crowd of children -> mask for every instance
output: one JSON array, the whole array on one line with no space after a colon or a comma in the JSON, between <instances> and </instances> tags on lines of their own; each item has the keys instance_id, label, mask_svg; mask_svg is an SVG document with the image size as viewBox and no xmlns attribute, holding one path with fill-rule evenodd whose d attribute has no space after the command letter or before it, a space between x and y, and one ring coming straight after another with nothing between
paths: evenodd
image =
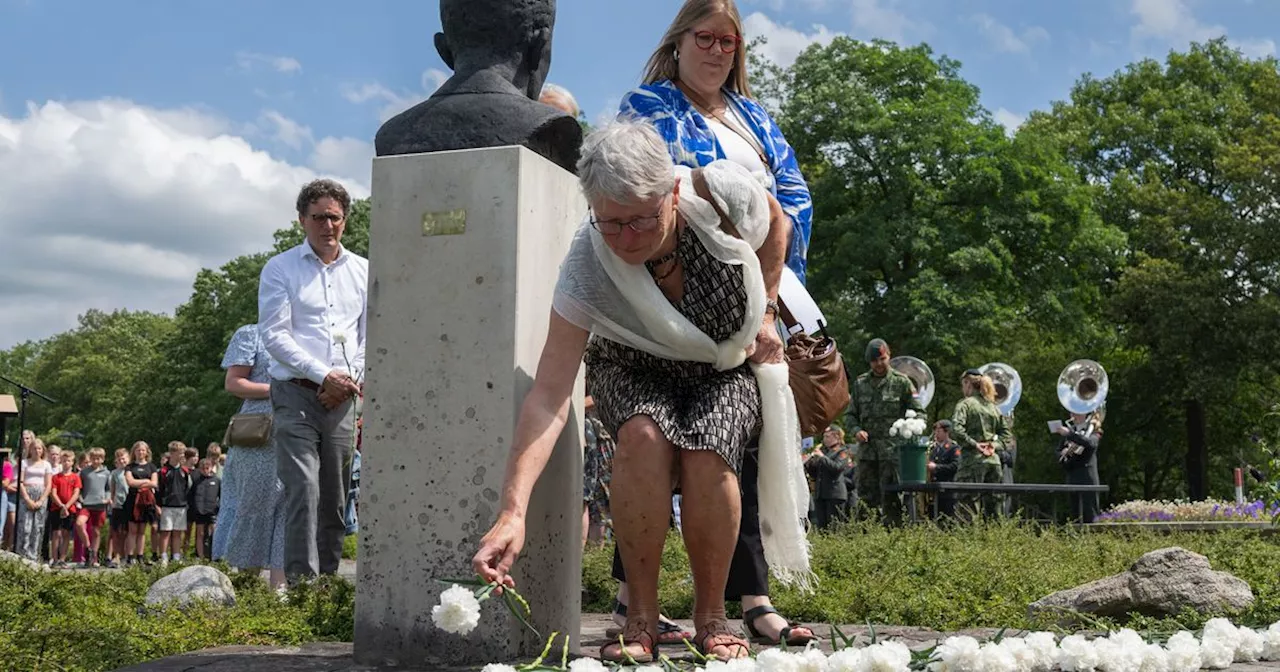
<instances>
[{"instance_id":1,"label":"crowd of children","mask_svg":"<svg viewBox=\"0 0 1280 672\"><path fill-rule=\"evenodd\" d=\"M106 468L106 450L94 447L80 454L49 445L47 461L44 443L35 438L27 443L16 498L22 509L18 529L5 529L4 546L32 560L47 559L51 567L117 567L143 563L179 561L190 547L197 558L208 559L220 501L220 452L214 444L205 458L179 441L170 442L161 467L154 466L149 444L137 441L130 450L116 449L113 469ZM107 531L106 552L101 552L102 532ZM148 531L150 535L151 558L147 558Z\"/></svg>"}]
</instances>

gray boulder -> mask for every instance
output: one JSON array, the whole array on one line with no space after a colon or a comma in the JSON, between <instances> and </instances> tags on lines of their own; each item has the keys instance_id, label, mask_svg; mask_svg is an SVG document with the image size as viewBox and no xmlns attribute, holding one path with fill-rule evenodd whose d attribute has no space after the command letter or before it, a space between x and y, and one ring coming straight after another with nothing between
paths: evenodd
<instances>
[{"instance_id":1,"label":"gray boulder","mask_svg":"<svg viewBox=\"0 0 1280 672\"><path fill-rule=\"evenodd\" d=\"M17 554L6 551L0 551L0 562L14 562L19 563L32 570L46 572L51 571L49 567L41 563L32 561Z\"/></svg>"},{"instance_id":2,"label":"gray boulder","mask_svg":"<svg viewBox=\"0 0 1280 672\"><path fill-rule=\"evenodd\" d=\"M1029 616L1055 615L1062 624L1073 622L1072 612L1104 616L1119 617L1134 612L1150 616L1173 616L1188 608L1204 613L1217 614L1240 612L1249 609L1254 601L1253 593L1246 582L1226 572L1213 570L1206 557L1179 547L1171 547L1150 552L1138 559L1128 571L1070 589L1051 594L1029 605Z\"/></svg>"},{"instance_id":3,"label":"gray boulder","mask_svg":"<svg viewBox=\"0 0 1280 672\"><path fill-rule=\"evenodd\" d=\"M157 606L169 604L185 605L195 601L204 601L227 606L234 606L236 602L235 590L229 577L212 567L197 565L188 567L162 578L154 583L148 590L145 601L148 606Z\"/></svg>"}]
</instances>

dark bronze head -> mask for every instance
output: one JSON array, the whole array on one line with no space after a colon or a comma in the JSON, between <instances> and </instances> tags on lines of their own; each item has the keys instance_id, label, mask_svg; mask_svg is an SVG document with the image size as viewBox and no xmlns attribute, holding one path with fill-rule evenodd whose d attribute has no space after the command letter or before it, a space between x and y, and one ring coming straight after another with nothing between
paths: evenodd
<instances>
[{"instance_id":1,"label":"dark bronze head","mask_svg":"<svg viewBox=\"0 0 1280 672\"><path fill-rule=\"evenodd\" d=\"M465 74L497 66L506 66L510 71L513 83L533 99L538 98L550 68L552 39L555 15L555 0L440 0L442 32L435 35L435 45L444 63L459 74Z\"/></svg>"}]
</instances>

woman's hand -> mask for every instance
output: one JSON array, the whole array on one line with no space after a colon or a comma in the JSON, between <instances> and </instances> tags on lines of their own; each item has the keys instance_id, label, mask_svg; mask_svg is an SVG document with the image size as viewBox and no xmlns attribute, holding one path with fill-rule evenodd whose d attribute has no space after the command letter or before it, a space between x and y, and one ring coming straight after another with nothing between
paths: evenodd
<instances>
[{"instance_id":1,"label":"woman's hand","mask_svg":"<svg viewBox=\"0 0 1280 672\"><path fill-rule=\"evenodd\" d=\"M781 363L785 362L784 353L785 347L777 331L773 316L767 316L763 322L754 342L747 349L747 354L751 362L759 364Z\"/></svg>"},{"instance_id":2,"label":"woman's hand","mask_svg":"<svg viewBox=\"0 0 1280 672\"><path fill-rule=\"evenodd\" d=\"M473 570L486 582L497 581L506 586L514 587L515 583L509 572L521 550L525 541L525 527L523 519L515 515L504 513L499 515L498 519L482 539L480 548L473 559Z\"/></svg>"}]
</instances>

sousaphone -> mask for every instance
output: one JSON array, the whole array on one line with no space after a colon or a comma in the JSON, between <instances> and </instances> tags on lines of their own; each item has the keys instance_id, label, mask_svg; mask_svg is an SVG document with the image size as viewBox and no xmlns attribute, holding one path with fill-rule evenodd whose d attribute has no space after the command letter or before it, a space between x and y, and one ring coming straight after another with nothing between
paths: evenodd
<instances>
[{"instance_id":1,"label":"sousaphone","mask_svg":"<svg viewBox=\"0 0 1280 672\"><path fill-rule=\"evenodd\" d=\"M1109 381L1105 369L1095 360L1081 359L1072 362L1062 371L1057 383L1058 398L1062 406L1072 413L1083 415L1096 411L1104 406L1109 390Z\"/></svg>"},{"instance_id":2,"label":"sousaphone","mask_svg":"<svg viewBox=\"0 0 1280 672\"><path fill-rule=\"evenodd\" d=\"M1021 397L1022 391L1022 382L1019 374L1012 366L999 362L994 362L983 365L979 370L993 381L996 393L995 403L1003 416L1011 416Z\"/></svg>"},{"instance_id":3,"label":"sousaphone","mask_svg":"<svg viewBox=\"0 0 1280 672\"><path fill-rule=\"evenodd\" d=\"M910 356L900 356L890 359L890 366L895 370L907 376L915 385L918 399L921 408L927 408L933 397L936 389L934 376L928 365L921 360Z\"/></svg>"}]
</instances>

